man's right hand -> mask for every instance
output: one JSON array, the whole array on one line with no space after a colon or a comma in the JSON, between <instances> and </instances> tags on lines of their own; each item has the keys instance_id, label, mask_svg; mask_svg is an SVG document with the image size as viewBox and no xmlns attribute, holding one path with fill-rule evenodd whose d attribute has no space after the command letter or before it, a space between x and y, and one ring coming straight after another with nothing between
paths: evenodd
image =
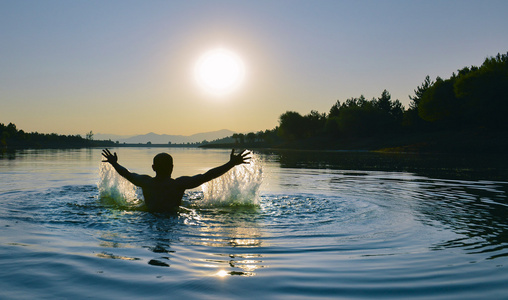
<instances>
[{"instance_id":1,"label":"man's right hand","mask_svg":"<svg viewBox=\"0 0 508 300\"><path fill-rule=\"evenodd\" d=\"M234 149L232 149L230 156L230 162L234 164L236 167L236 165L245 164L249 164L250 162L251 157L249 156L251 153L246 150L242 150L239 154L235 155L234 153Z\"/></svg>"},{"instance_id":2,"label":"man's right hand","mask_svg":"<svg viewBox=\"0 0 508 300\"><path fill-rule=\"evenodd\" d=\"M103 162L107 162L111 164L117 163L118 159L116 152L113 155L108 149L104 149L102 153L102 155L107 159L102 161Z\"/></svg>"}]
</instances>

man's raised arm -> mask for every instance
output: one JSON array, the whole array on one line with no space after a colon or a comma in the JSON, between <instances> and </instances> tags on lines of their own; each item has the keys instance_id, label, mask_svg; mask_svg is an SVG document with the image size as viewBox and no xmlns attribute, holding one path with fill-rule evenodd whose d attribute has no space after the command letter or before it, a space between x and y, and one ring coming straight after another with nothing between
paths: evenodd
<instances>
[{"instance_id":1,"label":"man's raised arm","mask_svg":"<svg viewBox=\"0 0 508 300\"><path fill-rule=\"evenodd\" d=\"M225 164L215 168L211 169L205 173L189 177L184 176L177 179L186 189L191 189L197 187L202 184L209 181L214 179L224 174L231 169L237 165L250 163L251 156L247 156L251 153L243 149L239 154L234 155L234 149L232 149L230 156L230 160Z\"/></svg>"},{"instance_id":2,"label":"man's raised arm","mask_svg":"<svg viewBox=\"0 0 508 300\"><path fill-rule=\"evenodd\" d=\"M132 173L118 163L118 157L116 153L116 151L113 155L108 149L104 149L102 153L102 155L107 159L102 161L102 162L106 162L110 163L117 172L123 177L132 183L137 186L142 186L143 180L143 176L135 173Z\"/></svg>"}]
</instances>

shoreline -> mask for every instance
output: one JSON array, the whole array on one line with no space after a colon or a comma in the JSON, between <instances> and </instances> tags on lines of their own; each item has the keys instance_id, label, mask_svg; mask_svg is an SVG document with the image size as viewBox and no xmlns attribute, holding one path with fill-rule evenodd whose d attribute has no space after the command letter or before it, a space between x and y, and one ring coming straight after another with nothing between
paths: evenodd
<instances>
[{"instance_id":1,"label":"shoreline","mask_svg":"<svg viewBox=\"0 0 508 300\"><path fill-rule=\"evenodd\" d=\"M94 140L83 143L35 143L19 142L0 146L0 152L12 151L28 149L67 149L124 147L129 148L191 148L214 149L229 149L236 148L269 151L314 151L337 152L363 152L425 154L504 154L508 148L508 135L503 131L487 131L482 129L473 131L443 131L412 133L396 133L364 137L351 137L331 138L324 136L313 137L305 139L280 141L273 143L263 141L249 142L220 143L170 144L150 144L146 143L128 144L104 140Z\"/></svg>"},{"instance_id":2,"label":"shoreline","mask_svg":"<svg viewBox=\"0 0 508 300\"><path fill-rule=\"evenodd\" d=\"M416 154L420 153L435 154L505 154L508 147L508 135L504 132L485 132L481 131L440 131L429 133L406 133L358 138L338 138L334 140L317 137L301 140L292 141L276 144L269 144L264 142L242 143L207 144L199 146L201 148L216 148L223 149L230 148L269 149L275 150L320 151L345 151L391 153L405 153Z\"/></svg>"}]
</instances>

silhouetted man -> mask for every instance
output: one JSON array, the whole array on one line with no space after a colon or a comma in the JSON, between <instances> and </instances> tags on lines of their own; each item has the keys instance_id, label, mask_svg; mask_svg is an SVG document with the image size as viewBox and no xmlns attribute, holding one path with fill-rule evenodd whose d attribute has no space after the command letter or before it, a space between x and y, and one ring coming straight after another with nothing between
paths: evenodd
<instances>
[{"instance_id":1,"label":"silhouetted man","mask_svg":"<svg viewBox=\"0 0 508 300\"><path fill-rule=\"evenodd\" d=\"M184 176L174 179L171 176L173 169L173 159L168 153L159 153L154 157L152 168L157 175L154 177L132 173L118 163L118 157L116 153L112 154L108 149L104 149L102 155L107 159L102 162L107 162L111 164L120 175L136 186L141 187L148 211L159 212L176 211L181 204L182 198L186 189L191 189L222 175L237 165L249 163L250 157L247 157L250 153L245 150L236 155L232 149L229 162L221 166L212 169L203 174L199 174L194 176Z\"/></svg>"}]
</instances>

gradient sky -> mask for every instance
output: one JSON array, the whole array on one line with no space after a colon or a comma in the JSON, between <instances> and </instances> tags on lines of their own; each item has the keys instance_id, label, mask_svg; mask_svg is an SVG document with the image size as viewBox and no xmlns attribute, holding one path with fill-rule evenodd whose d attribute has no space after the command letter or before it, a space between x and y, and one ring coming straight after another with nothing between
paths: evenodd
<instances>
[{"instance_id":1,"label":"gradient sky","mask_svg":"<svg viewBox=\"0 0 508 300\"><path fill-rule=\"evenodd\" d=\"M0 0L0 123L14 122L18 128L31 132L83 135L88 132L128 135L149 133L190 135L195 133L225 129L241 132L265 130L277 127L279 115L291 109L305 115L312 110L327 112L336 101L364 95L368 99L379 96L385 88L407 107L408 97L427 75L446 78L464 66L481 65L485 57L508 52L508 1L478 0L411 1L407 0L345 1L262 1L82 1ZM219 45L236 52L244 61L247 71L244 85L233 94L220 98L204 93L196 84L192 74L193 66L202 53Z\"/></svg>"}]
</instances>

